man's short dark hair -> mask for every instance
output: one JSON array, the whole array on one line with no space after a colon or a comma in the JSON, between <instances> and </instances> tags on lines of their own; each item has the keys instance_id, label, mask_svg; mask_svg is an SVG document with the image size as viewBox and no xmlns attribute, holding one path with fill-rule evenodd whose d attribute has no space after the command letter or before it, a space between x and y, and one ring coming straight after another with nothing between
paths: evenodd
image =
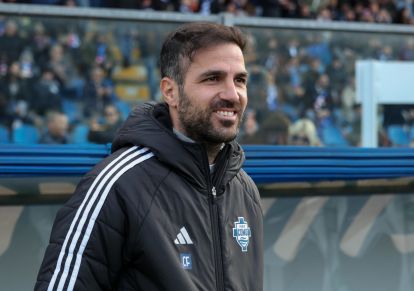
<instances>
[{"instance_id":1,"label":"man's short dark hair","mask_svg":"<svg viewBox=\"0 0 414 291\"><path fill-rule=\"evenodd\" d=\"M241 51L244 51L246 44L246 39L238 28L226 26L221 24L206 22L196 22L194 23L189 23L179 27L168 35L162 47L160 57L160 63L161 77L168 77L176 81L178 85L182 86L184 82L184 76L188 69L192 61L194 55L199 49L226 43L233 43L240 47Z\"/></svg>"}]
</instances>

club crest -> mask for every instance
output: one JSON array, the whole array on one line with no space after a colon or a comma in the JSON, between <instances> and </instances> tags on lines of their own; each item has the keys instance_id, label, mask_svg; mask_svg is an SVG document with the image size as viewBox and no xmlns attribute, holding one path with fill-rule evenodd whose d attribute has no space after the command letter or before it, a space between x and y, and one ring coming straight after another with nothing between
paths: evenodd
<instances>
[{"instance_id":1,"label":"club crest","mask_svg":"<svg viewBox=\"0 0 414 291\"><path fill-rule=\"evenodd\" d=\"M234 237L241 248L242 252L247 252L247 248L249 243L249 239L251 236L251 231L249 226L248 225L247 221L245 221L244 217L238 217L238 221L234 222L235 227L233 229L233 237Z\"/></svg>"}]
</instances>

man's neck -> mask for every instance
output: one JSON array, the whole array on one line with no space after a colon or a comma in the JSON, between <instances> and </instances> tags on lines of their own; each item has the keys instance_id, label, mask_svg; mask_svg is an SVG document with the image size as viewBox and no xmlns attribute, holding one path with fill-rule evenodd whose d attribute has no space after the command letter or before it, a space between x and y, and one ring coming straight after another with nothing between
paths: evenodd
<instances>
[{"instance_id":1,"label":"man's neck","mask_svg":"<svg viewBox=\"0 0 414 291\"><path fill-rule=\"evenodd\" d=\"M224 146L224 143L219 144L203 143L202 144L206 147L209 164L210 165L214 164L214 162L217 156L220 151ZM176 136L181 140L186 142L190 142L194 143L197 142L182 133L174 128L173 131Z\"/></svg>"},{"instance_id":2,"label":"man's neck","mask_svg":"<svg viewBox=\"0 0 414 291\"><path fill-rule=\"evenodd\" d=\"M204 143L205 146L207 151L207 154L209 162L210 165L215 163L215 160L217 156L220 151L224 146L224 143L220 144L210 144Z\"/></svg>"}]
</instances>

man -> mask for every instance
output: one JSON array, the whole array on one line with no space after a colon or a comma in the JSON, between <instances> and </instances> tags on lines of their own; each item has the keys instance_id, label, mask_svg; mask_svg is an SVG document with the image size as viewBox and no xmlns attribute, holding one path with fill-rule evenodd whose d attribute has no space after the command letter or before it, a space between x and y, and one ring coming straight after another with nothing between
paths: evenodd
<instances>
[{"instance_id":1,"label":"man","mask_svg":"<svg viewBox=\"0 0 414 291\"><path fill-rule=\"evenodd\" d=\"M68 143L68 135L69 121L68 117L64 114L59 112L51 111L47 114L47 131L40 137L39 143L46 144L64 144Z\"/></svg>"},{"instance_id":2,"label":"man","mask_svg":"<svg viewBox=\"0 0 414 291\"><path fill-rule=\"evenodd\" d=\"M160 61L162 79L159 85L166 103L138 107L132 112L113 142L111 155L84 177L73 196L57 216L49 246L39 273L35 290L139 290L210 291L217 290L262 291L263 258L262 253L262 213L257 188L241 167L244 160L243 150L234 142L247 102L246 86L247 76L242 52L246 42L239 30L217 24L193 23L181 27L169 35L162 48Z\"/></svg>"},{"instance_id":3,"label":"man","mask_svg":"<svg viewBox=\"0 0 414 291\"><path fill-rule=\"evenodd\" d=\"M97 144L107 143L111 143L115 136L123 121L121 115L121 114L116 106L111 104L109 104L104 107L104 121L101 125L96 118L92 119L89 125L88 140L93 143L99 143Z\"/></svg>"}]
</instances>

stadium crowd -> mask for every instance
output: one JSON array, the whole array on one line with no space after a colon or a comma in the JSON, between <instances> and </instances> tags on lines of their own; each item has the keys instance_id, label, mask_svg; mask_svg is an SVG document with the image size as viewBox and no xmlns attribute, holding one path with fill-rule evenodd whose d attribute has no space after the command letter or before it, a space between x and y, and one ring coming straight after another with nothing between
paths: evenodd
<instances>
[{"instance_id":1,"label":"stadium crowd","mask_svg":"<svg viewBox=\"0 0 414 291\"><path fill-rule=\"evenodd\" d=\"M93 142L100 143L109 142L117 127L136 103L151 100L159 100L157 57L159 49L157 40L166 30L155 26L150 29L133 29L132 25L86 20L81 22L22 17L1 17L0 25L0 142L83 143ZM335 34L319 33L263 30L257 31L246 29L249 41L246 62L250 72L249 89L250 101L239 139L241 143L289 144L323 146L359 146L361 127L360 105L355 100L355 63L357 59L398 60L414 61L414 38L407 37L402 41L385 40L379 34L367 36L367 42L359 42L345 35L336 38ZM369 1L330 1L319 4L318 9L312 9L313 3L283 0L252 1L240 0L221 1L185 0L179 2L147 0L141 1L2 1L12 3L53 4L74 6L130 8L190 12L206 14L225 11L240 15L301 18L309 18L321 20L357 21L391 23L411 23L411 16L404 20L400 19L401 9L410 10L402 3L389 0ZM414 108L407 106L385 106L379 142L381 146L408 146L414 138ZM406 139L393 141L388 131L393 125L398 127ZM55 119L63 126L54 129Z\"/></svg>"},{"instance_id":2,"label":"stadium crowd","mask_svg":"<svg viewBox=\"0 0 414 291\"><path fill-rule=\"evenodd\" d=\"M287 18L317 19L323 21L356 21L376 23L386 23L413 24L412 6L409 2L402 0L354 0L350 1L332 0L146 0L134 1L122 0L118 1L112 0L34 0L30 1L20 0L7 0L0 2L11 3L40 4L80 7L117 8L162 11L173 11L185 13L199 13L205 15L227 12L237 15L246 16L280 17Z\"/></svg>"}]
</instances>

